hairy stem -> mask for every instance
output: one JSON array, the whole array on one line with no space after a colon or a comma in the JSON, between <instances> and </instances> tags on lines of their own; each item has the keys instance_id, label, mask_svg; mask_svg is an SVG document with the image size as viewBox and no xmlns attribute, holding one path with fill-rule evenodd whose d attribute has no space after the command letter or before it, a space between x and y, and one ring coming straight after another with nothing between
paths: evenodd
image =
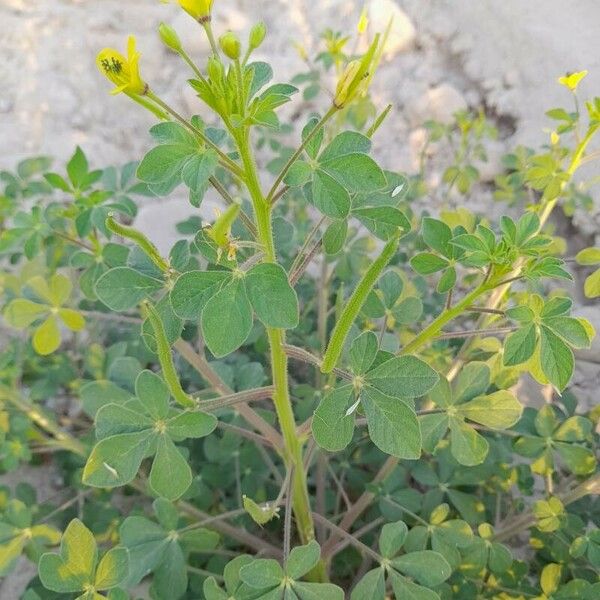
<instances>
[{"instance_id":1,"label":"hairy stem","mask_svg":"<svg viewBox=\"0 0 600 600\"><path fill-rule=\"evenodd\" d=\"M291 488L292 508L295 516L298 533L303 544L315 538L315 534L304 466L302 443L296 435L296 424L289 391L287 356L284 349L285 335L283 330L267 327L267 335L269 342L271 358L272 379L274 388L273 399L284 442L283 457L288 470L293 470ZM264 255L263 262L276 263L276 258L271 217L271 206L262 193L255 162L250 146L248 133L246 130L243 135L238 137L238 146L245 171L245 179L253 204L259 240L263 247ZM313 579L322 580L326 577L323 563L320 563L312 574Z\"/></svg>"}]
</instances>

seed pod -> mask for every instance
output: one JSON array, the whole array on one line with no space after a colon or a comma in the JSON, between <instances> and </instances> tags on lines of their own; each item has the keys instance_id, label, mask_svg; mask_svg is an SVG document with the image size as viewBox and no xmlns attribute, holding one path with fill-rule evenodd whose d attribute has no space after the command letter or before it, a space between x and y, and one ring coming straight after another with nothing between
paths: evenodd
<instances>
[{"instance_id":1,"label":"seed pod","mask_svg":"<svg viewBox=\"0 0 600 600\"><path fill-rule=\"evenodd\" d=\"M396 235L387 242L380 255L371 265L353 292L333 330L321 367L322 373L330 373L335 367L340 357L348 334L367 298L383 271L397 251L400 236Z\"/></svg>"},{"instance_id":2,"label":"seed pod","mask_svg":"<svg viewBox=\"0 0 600 600\"><path fill-rule=\"evenodd\" d=\"M150 302L144 302L143 308L154 331L158 358L162 369L162 373L173 398L181 405L185 407L192 407L197 406L195 402L182 388L174 365L170 346L165 331L164 326L156 308Z\"/></svg>"},{"instance_id":3,"label":"seed pod","mask_svg":"<svg viewBox=\"0 0 600 600\"><path fill-rule=\"evenodd\" d=\"M134 242L152 261L162 272L168 272L170 268L168 263L162 257L154 244L142 233L134 228L119 224L110 213L105 222L108 229L112 232Z\"/></svg>"}]
</instances>

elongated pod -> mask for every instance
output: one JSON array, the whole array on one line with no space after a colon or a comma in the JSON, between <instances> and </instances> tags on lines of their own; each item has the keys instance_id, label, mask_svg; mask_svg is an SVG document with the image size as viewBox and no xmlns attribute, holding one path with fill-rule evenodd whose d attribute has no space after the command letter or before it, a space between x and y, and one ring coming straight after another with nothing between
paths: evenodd
<instances>
[{"instance_id":1,"label":"elongated pod","mask_svg":"<svg viewBox=\"0 0 600 600\"><path fill-rule=\"evenodd\" d=\"M140 247L140 248L162 272L169 272L169 264L163 259L158 250L150 240L141 232L133 228L117 222L111 214L106 218L106 225L109 230L114 233L132 241Z\"/></svg>"},{"instance_id":2,"label":"elongated pod","mask_svg":"<svg viewBox=\"0 0 600 600\"><path fill-rule=\"evenodd\" d=\"M171 348L168 342L162 321L155 307L148 302L144 302L143 308L154 331L158 357L162 370L162 374L173 397L179 404L187 408L196 406L194 400L182 389L173 361Z\"/></svg>"},{"instance_id":3,"label":"elongated pod","mask_svg":"<svg viewBox=\"0 0 600 600\"><path fill-rule=\"evenodd\" d=\"M346 338L368 295L376 283L383 271L397 251L400 235L398 234L387 242L378 258L373 262L355 289L340 316L333 330L321 367L322 373L329 373L335 368L343 349Z\"/></svg>"}]
</instances>

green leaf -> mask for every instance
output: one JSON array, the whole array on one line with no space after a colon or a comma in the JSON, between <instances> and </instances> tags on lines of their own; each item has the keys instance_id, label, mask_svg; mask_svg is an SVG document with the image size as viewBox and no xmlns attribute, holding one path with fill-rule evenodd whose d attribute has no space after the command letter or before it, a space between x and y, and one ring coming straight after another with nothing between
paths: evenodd
<instances>
[{"instance_id":1,"label":"green leaf","mask_svg":"<svg viewBox=\"0 0 600 600\"><path fill-rule=\"evenodd\" d=\"M212 150L208 150L200 154L193 155L184 165L182 169L182 178L184 183L194 192L203 192L207 187L210 179L214 174L218 165L218 155Z\"/></svg>"},{"instance_id":2,"label":"green leaf","mask_svg":"<svg viewBox=\"0 0 600 600\"><path fill-rule=\"evenodd\" d=\"M540 328L540 339L541 343L540 362L543 373L548 379L552 383L560 390L564 389L570 381L573 372L574 364L574 358L571 349L551 330L543 324Z\"/></svg>"},{"instance_id":3,"label":"green leaf","mask_svg":"<svg viewBox=\"0 0 600 600\"><path fill-rule=\"evenodd\" d=\"M437 289L438 293L446 293L455 287L457 277L457 273L455 267L448 267L444 271L440 277L437 285Z\"/></svg>"},{"instance_id":4,"label":"green leaf","mask_svg":"<svg viewBox=\"0 0 600 600\"><path fill-rule=\"evenodd\" d=\"M43 315L47 314L50 308L49 306L30 301L30 300L18 298L11 301L6 307L3 315L8 325L20 329L27 327Z\"/></svg>"},{"instance_id":5,"label":"green leaf","mask_svg":"<svg viewBox=\"0 0 600 600\"><path fill-rule=\"evenodd\" d=\"M183 319L198 321L206 304L211 297L216 294L225 281L232 275L227 271L191 271L181 275L177 280L173 288L170 293L170 299L173 310L177 316Z\"/></svg>"},{"instance_id":6,"label":"green leaf","mask_svg":"<svg viewBox=\"0 0 600 600\"><path fill-rule=\"evenodd\" d=\"M521 364L527 361L533 354L535 350L537 342L537 334L535 325L532 323L508 335L505 341L503 359L504 366L513 366Z\"/></svg>"},{"instance_id":7,"label":"green leaf","mask_svg":"<svg viewBox=\"0 0 600 600\"><path fill-rule=\"evenodd\" d=\"M320 546L316 541L312 540L307 544L302 546L298 546L292 549L286 562L285 567L286 574L293 579L299 579L305 575L315 567L319 561L321 553Z\"/></svg>"},{"instance_id":8,"label":"green leaf","mask_svg":"<svg viewBox=\"0 0 600 600\"><path fill-rule=\"evenodd\" d=\"M367 418L369 434L372 440L379 449L386 453L400 458L411 459L420 458L422 445L421 434L416 414L413 409L400 399L388 396L374 388L366 385L361 391L361 402Z\"/></svg>"},{"instance_id":9,"label":"green leaf","mask_svg":"<svg viewBox=\"0 0 600 600\"><path fill-rule=\"evenodd\" d=\"M581 265L588 266L592 266L600 264L600 248L589 247L578 252L575 258L577 263Z\"/></svg>"},{"instance_id":10,"label":"green leaf","mask_svg":"<svg viewBox=\"0 0 600 600\"><path fill-rule=\"evenodd\" d=\"M255 266L246 273L245 281L247 296L258 318L268 327L291 329L298 325L299 317L298 299L295 290L290 286L286 272L280 265L263 263Z\"/></svg>"},{"instance_id":11,"label":"green leaf","mask_svg":"<svg viewBox=\"0 0 600 600\"><path fill-rule=\"evenodd\" d=\"M422 234L424 242L432 249L438 252L444 256L449 257L451 250L450 241L452 238L452 231L448 225L442 221L429 217L424 217L422 223Z\"/></svg>"},{"instance_id":12,"label":"green leaf","mask_svg":"<svg viewBox=\"0 0 600 600\"><path fill-rule=\"evenodd\" d=\"M370 385L387 395L400 398L416 398L424 395L433 388L439 379L439 375L425 362L413 356L398 356L386 361L366 374L365 381Z\"/></svg>"},{"instance_id":13,"label":"green leaf","mask_svg":"<svg viewBox=\"0 0 600 600\"><path fill-rule=\"evenodd\" d=\"M39 575L43 585L50 590L61 593L77 592L85 589L86 585L93 585L98 557L98 551L94 536L79 519L74 519L69 524L62 537L59 554L47 553L42 556L38 565Z\"/></svg>"},{"instance_id":14,"label":"green leaf","mask_svg":"<svg viewBox=\"0 0 600 600\"><path fill-rule=\"evenodd\" d=\"M328 583L317 583L295 582L292 587L298 599L299 600L322 600L325 598L328 600L344 600L344 593L342 589L335 585Z\"/></svg>"},{"instance_id":15,"label":"green leaf","mask_svg":"<svg viewBox=\"0 0 600 600\"><path fill-rule=\"evenodd\" d=\"M95 588L98 590L107 590L115 587L119 585L125 580L129 573L129 553L126 548L118 547L110 550L103 556L98 565L95 577Z\"/></svg>"},{"instance_id":16,"label":"green leaf","mask_svg":"<svg viewBox=\"0 0 600 600\"><path fill-rule=\"evenodd\" d=\"M395 523L387 523L382 527L379 539L379 546L381 554L385 558L391 558L399 552L405 541L408 533L408 529L406 525L402 520Z\"/></svg>"},{"instance_id":17,"label":"green leaf","mask_svg":"<svg viewBox=\"0 0 600 600\"><path fill-rule=\"evenodd\" d=\"M158 437L157 450L150 474L149 479L149 483L152 490L162 497L172 501L176 500L187 491L192 482L192 472L186 460L168 435L163 434Z\"/></svg>"},{"instance_id":18,"label":"green leaf","mask_svg":"<svg viewBox=\"0 0 600 600\"><path fill-rule=\"evenodd\" d=\"M367 372L374 362L378 349L378 342L377 337L372 331L365 331L352 341L349 354L351 368L354 374L361 375Z\"/></svg>"},{"instance_id":19,"label":"green leaf","mask_svg":"<svg viewBox=\"0 0 600 600\"><path fill-rule=\"evenodd\" d=\"M393 567L403 574L413 578L422 584L430 586L436 586L442 583L451 576L452 570L445 558L440 554L433 551L425 550L410 553L396 558L391 561Z\"/></svg>"},{"instance_id":20,"label":"green leaf","mask_svg":"<svg viewBox=\"0 0 600 600\"><path fill-rule=\"evenodd\" d=\"M148 430L154 426L154 422L146 415L141 413L138 406L125 406L109 403L101 408L96 415L96 437L99 440L115 435L125 433L133 433Z\"/></svg>"},{"instance_id":21,"label":"green leaf","mask_svg":"<svg viewBox=\"0 0 600 600\"><path fill-rule=\"evenodd\" d=\"M517 423L523 411L523 407L512 393L506 390L500 390L487 395L478 397L465 404L459 406L460 414L472 421L494 429L506 429L511 427Z\"/></svg>"},{"instance_id":22,"label":"green leaf","mask_svg":"<svg viewBox=\"0 0 600 600\"><path fill-rule=\"evenodd\" d=\"M372 144L371 140L363 134L353 131L344 131L335 136L323 151L319 157L320 162L326 162L334 158L341 157L345 155L359 153L364 154L368 154L371 148Z\"/></svg>"},{"instance_id":23,"label":"green leaf","mask_svg":"<svg viewBox=\"0 0 600 600\"><path fill-rule=\"evenodd\" d=\"M435 592L429 589L419 585L400 575L392 570L389 575L392 583L392 587L396 598L404 600L439 600L439 595Z\"/></svg>"},{"instance_id":24,"label":"green leaf","mask_svg":"<svg viewBox=\"0 0 600 600\"><path fill-rule=\"evenodd\" d=\"M387 184L387 180L383 172L374 160L365 154L358 153L344 155L329 159L324 161L322 155L320 158L320 165L321 169L333 177L340 183L350 192L366 192L373 191L384 188Z\"/></svg>"},{"instance_id":25,"label":"green leaf","mask_svg":"<svg viewBox=\"0 0 600 600\"><path fill-rule=\"evenodd\" d=\"M328 451L335 452L343 450L351 441L355 425L355 413L347 414L350 404L350 400L353 396L353 385L347 385L328 392L321 401L313 416L312 425L312 432L315 440L320 447Z\"/></svg>"},{"instance_id":26,"label":"green leaf","mask_svg":"<svg viewBox=\"0 0 600 600\"><path fill-rule=\"evenodd\" d=\"M154 433L150 431L143 431L139 432L115 435L102 439L93 449L86 463L83 474L83 482L87 485L94 487L106 487L110 488L125 485L134 479L154 437Z\"/></svg>"},{"instance_id":27,"label":"green leaf","mask_svg":"<svg viewBox=\"0 0 600 600\"><path fill-rule=\"evenodd\" d=\"M138 376L135 383L135 389L137 397L139 398L147 412L156 420L165 419L168 413L168 405L170 397L170 392L164 380L153 372L148 370L143 370Z\"/></svg>"},{"instance_id":28,"label":"green leaf","mask_svg":"<svg viewBox=\"0 0 600 600\"><path fill-rule=\"evenodd\" d=\"M348 223L346 219L342 220L333 221L327 228L323 235L323 247L326 253L330 255L334 255L341 251L347 238L348 228Z\"/></svg>"},{"instance_id":29,"label":"green leaf","mask_svg":"<svg viewBox=\"0 0 600 600\"><path fill-rule=\"evenodd\" d=\"M351 205L349 193L341 184L328 174L318 169L314 174L312 185L308 199L312 202L317 209L327 216L335 220L346 218L349 214Z\"/></svg>"},{"instance_id":30,"label":"green leaf","mask_svg":"<svg viewBox=\"0 0 600 600\"><path fill-rule=\"evenodd\" d=\"M36 330L32 339L32 344L35 351L39 354L43 356L51 354L60 346L61 338L60 331L56 317L54 315L50 315Z\"/></svg>"},{"instance_id":31,"label":"green leaf","mask_svg":"<svg viewBox=\"0 0 600 600\"><path fill-rule=\"evenodd\" d=\"M98 299L113 311L125 311L134 307L150 295L161 289L164 285L162 281L141 273L129 267L117 267L107 271L97 280L95 289Z\"/></svg>"},{"instance_id":32,"label":"green leaf","mask_svg":"<svg viewBox=\"0 0 600 600\"><path fill-rule=\"evenodd\" d=\"M204 338L207 345L212 354L218 358L225 356L240 347L247 338L251 330L253 321L252 308L247 296L243 280L239 278L234 278L220 289L207 303L202 314L201 325Z\"/></svg>"},{"instance_id":33,"label":"green leaf","mask_svg":"<svg viewBox=\"0 0 600 600\"><path fill-rule=\"evenodd\" d=\"M130 562L130 569L126 583L128 587L137 585L145 575L156 567L162 560L169 541L166 532L155 522L139 516L126 517L118 529L121 542L129 550Z\"/></svg>"},{"instance_id":34,"label":"green leaf","mask_svg":"<svg viewBox=\"0 0 600 600\"><path fill-rule=\"evenodd\" d=\"M252 588L263 589L271 587L278 586L284 577L284 572L280 565L276 560L270 559L256 559L249 564L242 567L240 571L240 576L241 580Z\"/></svg>"},{"instance_id":35,"label":"green leaf","mask_svg":"<svg viewBox=\"0 0 600 600\"><path fill-rule=\"evenodd\" d=\"M421 253L417 254L411 258L410 263L413 269L418 273L422 275L427 275L435 273L444 269L450 265L447 260L435 254L426 252Z\"/></svg>"},{"instance_id":36,"label":"green leaf","mask_svg":"<svg viewBox=\"0 0 600 600\"><path fill-rule=\"evenodd\" d=\"M483 437L472 427L457 419L450 419L451 443L452 454L460 464L467 466L474 466L482 463L487 455L489 447L487 440Z\"/></svg>"},{"instance_id":37,"label":"green leaf","mask_svg":"<svg viewBox=\"0 0 600 600\"><path fill-rule=\"evenodd\" d=\"M410 232L411 227L410 222L401 210L393 206L376 206L370 207L360 207L352 209L352 214L358 219L375 235L383 241L387 241L397 234L399 229L404 233Z\"/></svg>"},{"instance_id":38,"label":"green leaf","mask_svg":"<svg viewBox=\"0 0 600 600\"><path fill-rule=\"evenodd\" d=\"M366 573L352 591L350 598L352 600L385 600L385 573L383 568L379 567Z\"/></svg>"},{"instance_id":39,"label":"green leaf","mask_svg":"<svg viewBox=\"0 0 600 600\"><path fill-rule=\"evenodd\" d=\"M572 317L560 316L543 319L543 324L564 340L569 345L576 348L589 348L591 341L587 329L578 319Z\"/></svg>"},{"instance_id":40,"label":"green leaf","mask_svg":"<svg viewBox=\"0 0 600 600\"><path fill-rule=\"evenodd\" d=\"M71 182L75 188L79 188L83 185L88 174L89 165L86 157L81 148L77 146L76 150L66 166L67 173Z\"/></svg>"},{"instance_id":41,"label":"green leaf","mask_svg":"<svg viewBox=\"0 0 600 600\"><path fill-rule=\"evenodd\" d=\"M464 366L460 371L457 377L453 390L453 403L456 404L462 402L466 402L486 392L490 383L490 370L487 364L479 361L473 361Z\"/></svg>"},{"instance_id":42,"label":"green leaf","mask_svg":"<svg viewBox=\"0 0 600 600\"><path fill-rule=\"evenodd\" d=\"M166 430L170 437L175 441L182 441L189 438L194 439L204 437L213 432L217 425L217 418L213 415L199 411L197 412L184 412L169 419L166 423Z\"/></svg>"},{"instance_id":43,"label":"green leaf","mask_svg":"<svg viewBox=\"0 0 600 600\"><path fill-rule=\"evenodd\" d=\"M554 446L559 455L571 472L577 475L587 475L593 472L596 467L596 460L594 452L590 449L576 444L571 444L560 442L555 442Z\"/></svg>"},{"instance_id":44,"label":"green leaf","mask_svg":"<svg viewBox=\"0 0 600 600\"><path fill-rule=\"evenodd\" d=\"M312 174L312 169L308 162L297 160L289 169L284 179L284 183L292 187L301 186L305 185L311 178Z\"/></svg>"},{"instance_id":45,"label":"green leaf","mask_svg":"<svg viewBox=\"0 0 600 600\"><path fill-rule=\"evenodd\" d=\"M600 269L592 274L586 278L584 285L584 293L587 298L596 298L600 296Z\"/></svg>"}]
</instances>

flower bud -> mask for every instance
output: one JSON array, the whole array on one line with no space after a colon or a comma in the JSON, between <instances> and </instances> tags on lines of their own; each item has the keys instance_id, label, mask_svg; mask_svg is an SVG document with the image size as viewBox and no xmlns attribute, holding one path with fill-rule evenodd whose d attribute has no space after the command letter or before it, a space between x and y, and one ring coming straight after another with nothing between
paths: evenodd
<instances>
[{"instance_id":1,"label":"flower bud","mask_svg":"<svg viewBox=\"0 0 600 600\"><path fill-rule=\"evenodd\" d=\"M176 52L180 52L182 49L181 41L175 30L171 26L164 23L159 24L159 34L162 41L167 47Z\"/></svg>"},{"instance_id":2,"label":"flower bud","mask_svg":"<svg viewBox=\"0 0 600 600\"><path fill-rule=\"evenodd\" d=\"M212 82L220 84L223 80L224 76L224 70L223 65L219 59L214 57L209 57L207 65L207 70L209 77Z\"/></svg>"},{"instance_id":3,"label":"flower bud","mask_svg":"<svg viewBox=\"0 0 600 600\"><path fill-rule=\"evenodd\" d=\"M371 69L375 69L377 65L377 52L379 45L379 35L377 35L369 48L361 59L352 61L347 65L338 82L334 99L334 106L339 109L343 108L347 104L356 98L365 94L368 88L372 76Z\"/></svg>"},{"instance_id":4,"label":"flower bud","mask_svg":"<svg viewBox=\"0 0 600 600\"><path fill-rule=\"evenodd\" d=\"M250 33L249 42L250 50L254 50L261 46L265 38L267 32L266 25L262 21L253 26Z\"/></svg>"},{"instance_id":5,"label":"flower bud","mask_svg":"<svg viewBox=\"0 0 600 600\"><path fill-rule=\"evenodd\" d=\"M219 43L221 48L226 56L232 60L236 60L239 59L241 52L241 45L238 37L232 32L228 32L219 38Z\"/></svg>"}]
</instances>

